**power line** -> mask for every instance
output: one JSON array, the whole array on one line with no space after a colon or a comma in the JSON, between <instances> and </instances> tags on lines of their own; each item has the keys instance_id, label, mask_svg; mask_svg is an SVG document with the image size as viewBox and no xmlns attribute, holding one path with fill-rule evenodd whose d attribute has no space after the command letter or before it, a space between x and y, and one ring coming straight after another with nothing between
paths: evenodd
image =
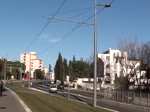
<instances>
[{"instance_id":1,"label":"power line","mask_svg":"<svg viewBox=\"0 0 150 112\"><path fill-rule=\"evenodd\" d=\"M71 17L72 18L70 19L75 18L88 12L89 12L89 10L85 10L87 11L82 12ZM53 23L59 22L63 22L62 21L56 20L54 21L53 22ZM73 12L78 11L80 10L76 10L74 11L70 11ZM90 8L85 8L88 9L92 9ZM69 10L68 12L70 12ZM58 13L57 15L59 15ZM52 23L52 22L51 22L51 23Z\"/></svg>"},{"instance_id":2,"label":"power line","mask_svg":"<svg viewBox=\"0 0 150 112\"><path fill-rule=\"evenodd\" d=\"M113 0L108 4L111 4L115 2L117 0Z\"/></svg>"},{"instance_id":3,"label":"power line","mask_svg":"<svg viewBox=\"0 0 150 112\"><path fill-rule=\"evenodd\" d=\"M67 35L68 36L82 26L81 25L80 23L79 25L77 24L71 31L64 35L61 39L61 41L65 39L66 37L67 39ZM55 43L51 45L46 48L40 53L38 54L40 55L45 52L45 51L51 47L55 46L58 42L61 42L59 41L55 42ZM85 23L94 17L94 15L91 16L82 23ZM99 13L105 9L105 7L104 7L98 11L97 11L96 15L97 14ZM108 4L111 4L115 1L117 0L113 0Z\"/></svg>"},{"instance_id":4,"label":"power line","mask_svg":"<svg viewBox=\"0 0 150 112\"><path fill-rule=\"evenodd\" d=\"M40 55L45 52L45 51L51 47L55 46L57 44L61 41L63 40L72 33L79 28L79 26L75 26L72 30L63 36L60 41L58 41L49 46L39 53L38 55Z\"/></svg>"},{"instance_id":5,"label":"power line","mask_svg":"<svg viewBox=\"0 0 150 112\"><path fill-rule=\"evenodd\" d=\"M76 15L75 15L70 18L75 18L76 17L84 14L90 11L88 10L86 11L85 11Z\"/></svg>"},{"instance_id":6,"label":"power line","mask_svg":"<svg viewBox=\"0 0 150 112\"><path fill-rule=\"evenodd\" d=\"M37 38L38 40L38 38L41 34L46 28L49 24L50 22L51 24L52 19L50 19L47 23L37 35L31 42L24 51L27 51L29 48L33 43ZM67 0L64 0L63 2L59 7L53 16L54 17L62 7L65 3Z\"/></svg>"},{"instance_id":7,"label":"power line","mask_svg":"<svg viewBox=\"0 0 150 112\"><path fill-rule=\"evenodd\" d=\"M83 21L86 22L93 18L95 16L94 15L90 16L87 20ZM97 14L104 10L106 7L104 7L98 11L97 11L96 15ZM111 4L115 2L117 0L113 0L108 4ZM81 26L81 25L80 24L80 26Z\"/></svg>"},{"instance_id":8,"label":"power line","mask_svg":"<svg viewBox=\"0 0 150 112\"><path fill-rule=\"evenodd\" d=\"M77 12L85 10L90 10L92 8L83 8L81 9L75 10L63 12L57 13L57 15L60 15L68 13Z\"/></svg>"},{"instance_id":9,"label":"power line","mask_svg":"<svg viewBox=\"0 0 150 112\"><path fill-rule=\"evenodd\" d=\"M95 16L94 15L90 16L87 20L83 21L86 22L93 18ZM106 8L104 7L98 11L97 11L96 15L97 14L104 10ZM117 0L113 0L108 4L111 4L115 1ZM80 26L81 26L81 25L80 24Z\"/></svg>"},{"instance_id":10,"label":"power line","mask_svg":"<svg viewBox=\"0 0 150 112\"><path fill-rule=\"evenodd\" d=\"M86 23L87 22L95 16L94 15L90 16L87 20L83 21ZM104 10L105 8L104 6L101 10L97 11L97 13L95 14L97 14ZM111 4L115 2L117 0L113 0L108 4ZM78 28L82 25L80 24L81 25L76 26L74 29L76 29L76 27Z\"/></svg>"}]
</instances>

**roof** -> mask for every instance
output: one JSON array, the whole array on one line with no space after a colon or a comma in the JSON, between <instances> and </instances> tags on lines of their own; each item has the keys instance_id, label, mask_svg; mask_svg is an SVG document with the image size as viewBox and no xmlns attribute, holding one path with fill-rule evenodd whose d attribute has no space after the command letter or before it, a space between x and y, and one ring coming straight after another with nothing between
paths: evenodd
<instances>
[{"instance_id":1,"label":"roof","mask_svg":"<svg viewBox=\"0 0 150 112\"><path fill-rule=\"evenodd\" d=\"M104 50L103 54L109 54L109 50L105 51Z\"/></svg>"}]
</instances>

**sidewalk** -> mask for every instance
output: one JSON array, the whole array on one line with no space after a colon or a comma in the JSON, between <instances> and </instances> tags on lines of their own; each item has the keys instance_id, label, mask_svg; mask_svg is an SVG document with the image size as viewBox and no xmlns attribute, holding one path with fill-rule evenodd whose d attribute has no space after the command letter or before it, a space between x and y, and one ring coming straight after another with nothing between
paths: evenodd
<instances>
[{"instance_id":1,"label":"sidewalk","mask_svg":"<svg viewBox=\"0 0 150 112\"><path fill-rule=\"evenodd\" d=\"M9 89L5 89L3 92L3 96L0 96L0 112L30 112L26 110L29 109L27 107L24 103L14 92Z\"/></svg>"}]
</instances>

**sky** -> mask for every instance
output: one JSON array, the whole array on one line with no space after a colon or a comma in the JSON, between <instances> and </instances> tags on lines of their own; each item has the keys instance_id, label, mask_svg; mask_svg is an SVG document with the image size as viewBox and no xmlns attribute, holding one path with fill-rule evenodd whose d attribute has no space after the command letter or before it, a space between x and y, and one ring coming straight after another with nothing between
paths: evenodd
<instances>
[{"instance_id":1,"label":"sky","mask_svg":"<svg viewBox=\"0 0 150 112\"><path fill-rule=\"evenodd\" d=\"M44 64L47 68L50 63L53 69L54 68L59 53L61 53L62 57L67 59L68 61L73 59L73 55L78 61L82 58L87 61L94 53L94 29L93 25L83 24L85 25L80 25L74 22L64 21L59 21L55 19L51 20L42 16L50 16L56 18L71 20L79 22L85 22L90 24L94 24L93 12L94 14L94 0L0 0L0 57L5 57L9 60L14 61L20 60L20 54L24 52L31 52L33 51L37 53L37 58L42 59ZM98 12L96 17L97 35L97 49L98 53L102 53L110 48L114 49L118 49L117 46L118 41L122 38L131 41L135 40L135 38L140 42L146 42L150 41L150 10L149 3L150 5L150 0L97 0L97 4L106 4L112 2L111 7L105 8L102 6L97 6L96 8Z\"/></svg>"}]
</instances>

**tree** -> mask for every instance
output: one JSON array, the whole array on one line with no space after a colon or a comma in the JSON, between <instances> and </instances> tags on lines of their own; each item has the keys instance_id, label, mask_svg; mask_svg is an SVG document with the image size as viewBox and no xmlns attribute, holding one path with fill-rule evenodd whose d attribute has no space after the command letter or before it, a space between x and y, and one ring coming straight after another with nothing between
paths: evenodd
<instances>
[{"instance_id":1,"label":"tree","mask_svg":"<svg viewBox=\"0 0 150 112\"><path fill-rule=\"evenodd\" d=\"M60 53L59 54L58 59L57 59L54 71L55 72L55 76L57 80L64 81L66 76L69 75L70 79L70 81L76 80L78 78L83 78L85 77L90 78L92 77L93 79L93 74L94 68L91 72L92 76L90 76L90 65L89 61L86 60L85 62L82 57L81 59L80 57L80 60L76 60L74 55L73 58L73 59L69 61L69 64L67 64L67 59L64 58L62 62L62 57ZM103 74L103 70L104 66L102 66L100 70L99 72L98 70L98 74L101 75ZM99 61L100 61L101 64L97 64L99 65L98 66L104 65L101 62L102 62L100 59L98 62L99 63ZM102 69L102 73L101 71Z\"/></svg>"},{"instance_id":2,"label":"tree","mask_svg":"<svg viewBox=\"0 0 150 112\"><path fill-rule=\"evenodd\" d=\"M0 78L3 78L4 71L5 65L5 61L7 61L6 70L5 68L6 72L6 77L9 79L11 77L12 73L16 79L20 79L20 73L21 75L20 71L21 73L20 69L24 71L25 71L26 66L25 65L24 63L20 63L19 61L14 61L16 62L9 61L5 59L0 59Z\"/></svg>"},{"instance_id":3,"label":"tree","mask_svg":"<svg viewBox=\"0 0 150 112\"><path fill-rule=\"evenodd\" d=\"M128 55L128 58L131 59L140 59L140 47L138 41L136 39L132 41L129 41L125 39L120 39L117 44L119 50L123 52L126 51Z\"/></svg>"},{"instance_id":4,"label":"tree","mask_svg":"<svg viewBox=\"0 0 150 112\"><path fill-rule=\"evenodd\" d=\"M19 69L15 67L13 67L11 71L11 75L12 73L14 75L14 79L15 77L18 81L20 74L19 76L20 72Z\"/></svg>"},{"instance_id":5,"label":"tree","mask_svg":"<svg viewBox=\"0 0 150 112\"><path fill-rule=\"evenodd\" d=\"M81 71L79 69L79 65L78 61L73 60L72 65L72 76L71 74L72 80L74 80L81 77L80 76Z\"/></svg>"},{"instance_id":6,"label":"tree","mask_svg":"<svg viewBox=\"0 0 150 112\"><path fill-rule=\"evenodd\" d=\"M138 79L136 73L137 70L140 70L139 66L136 65L139 63L141 63L141 53L140 55L141 50L140 46L137 40L136 39L132 41L124 40L126 39L121 39L120 41L119 39L118 46L119 49L122 53L122 57L116 57L116 60L118 60L122 67L122 70L124 77L128 76L129 82L132 86L134 84L135 86L135 83L138 83ZM129 69L131 70L129 74L127 71ZM126 51L127 53L127 54L125 53Z\"/></svg>"},{"instance_id":7,"label":"tree","mask_svg":"<svg viewBox=\"0 0 150 112\"><path fill-rule=\"evenodd\" d=\"M61 53L59 53L58 58L56 62L55 68L54 69L56 81L57 80L63 81L63 65Z\"/></svg>"},{"instance_id":8,"label":"tree","mask_svg":"<svg viewBox=\"0 0 150 112\"><path fill-rule=\"evenodd\" d=\"M49 72L52 72L50 63L49 66Z\"/></svg>"},{"instance_id":9,"label":"tree","mask_svg":"<svg viewBox=\"0 0 150 112\"><path fill-rule=\"evenodd\" d=\"M64 58L63 63L63 80L64 82L65 78L68 74L68 70L67 59Z\"/></svg>"},{"instance_id":10,"label":"tree","mask_svg":"<svg viewBox=\"0 0 150 112\"><path fill-rule=\"evenodd\" d=\"M68 70L68 74L70 78L71 81L73 81L74 77L73 76L72 63L71 59L69 62Z\"/></svg>"},{"instance_id":11,"label":"tree","mask_svg":"<svg viewBox=\"0 0 150 112\"><path fill-rule=\"evenodd\" d=\"M98 58L97 61L97 77L100 77L98 78L103 77L104 77L104 63L101 58ZM94 62L92 62L89 67L90 68L89 71L90 78L93 78L94 76Z\"/></svg>"},{"instance_id":12,"label":"tree","mask_svg":"<svg viewBox=\"0 0 150 112\"><path fill-rule=\"evenodd\" d=\"M146 74L147 79L150 79L150 66L148 66L146 70L147 73Z\"/></svg>"},{"instance_id":13,"label":"tree","mask_svg":"<svg viewBox=\"0 0 150 112\"><path fill-rule=\"evenodd\" d=\"M145 64L150 64L150 41L146 43L142 43L141 45L140 54L141 59L144 65Z\"/></svg>"},{"instance_id":14,"label":"tree","mask_svg":"<svg viewBox=\"0 0 150 112\"><path fill-rule=\"evenodd\" d=\"M120 77L115 76L115 82L114 80L115 86L115 88L121 90L128 90L129 86L128 76L124 77L123 75L120 75Z\"/></svg>"},{"instance_id":15,"label":"tree","mask_svg":"<svg viewBox=\"0 0 150 112\"><path fill-rule=\"evenodd\" d=\"M89 75L89 70L88 72L89 64L86 62L82 60L84 59L82 59L78 61L73 61L72 64L73 75L74 79L86 77L90 76Z\"/></svg>"},{"instance_id":16,"label":"tree","mask_svg":"<svg viewBox=\"0 0 150 112\"><path fill-rule=\"evenodd\" d=\"M44 77L44 75L42 71L40 70L42 69L37 69L35 70L36 78L37 79L43 79Z\"/></svg>"},{"instance_id":17,"label":"tree","mask_svg":"<svg viewBox=\"0 0 150 112\"><path fill-rule=\"evenodd\" d=\"M21 75L20 75L23 70L24 72L26 67L24 63L20 63L19 61L11 62L13 61L7 61L7 65L6 69L7 67L6 71L6 75L9 79L10 78L12 74L13 74L16 79L19 80ZM10 73L10 71L11 71L11 72Z\"/></svg>"},{"instance_id":18,"label":"tree","mask_svg":"<svg viewBox=\"0 0 150 112\"><path fill-rule=\"evenodd\" d=\"M0 79L4 78L3 77L4 67L4 60L0 59Z\"/></svg>"},{"instance_id":19,"label":"tree","mask_svg":"<svg viewBox=\"0 0 150 112\"><path fill-rule=\"evenodd\" d=\"M97 69L98 67L97 72L97 76L100 77L104 77L104 63L101 58L98 58L97 63Z\"/></svg>"},{"instance_id":20,"label":"tree","mask_svg":"<svg viewBox=\"0 0 150 112\"><path fill-rule=\"evenodd\" d=\"M73 62L77 61L76 60L74 55L73 58Z\"/></svg>"}]
</instances>

